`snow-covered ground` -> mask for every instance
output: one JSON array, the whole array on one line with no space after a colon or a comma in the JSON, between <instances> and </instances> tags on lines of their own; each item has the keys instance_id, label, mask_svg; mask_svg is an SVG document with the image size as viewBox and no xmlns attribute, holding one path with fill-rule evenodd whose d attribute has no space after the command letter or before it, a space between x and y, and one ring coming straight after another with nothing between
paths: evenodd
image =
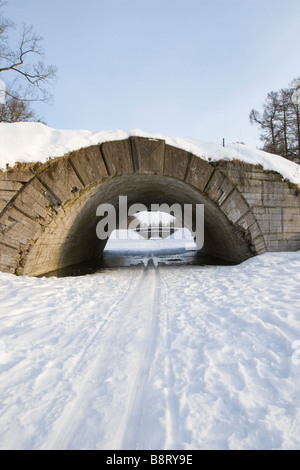
<instances>
[{"instance_id":1,"label":"snow-covered ground","mask_svg":"<svg viewBox=\"0 0 300 470\"><path fill-rule=\"evenodd\" d=\"M295 253L265 254L247 261L238 266L161 266L151 262L134 267L110 269L93 275L61 278L29 278L0 273L0 449L265 449L300 449L300 366L299 362L300 318L300 252Z\"/></svg>"}]
</instances>

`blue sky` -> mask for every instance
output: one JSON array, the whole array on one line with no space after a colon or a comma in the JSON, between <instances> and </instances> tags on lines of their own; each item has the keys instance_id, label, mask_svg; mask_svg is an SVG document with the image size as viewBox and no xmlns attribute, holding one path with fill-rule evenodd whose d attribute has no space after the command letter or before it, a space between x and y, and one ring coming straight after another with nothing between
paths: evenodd
<instances>
[{"instance_id":1,"label":"blue sky","mask_svg":"<svg viewBox=\"0 0 300 470\"><path fill-rule=\"evenodd\" d=\"M58 77L52 91L55 98L53 105L40 104L35 107L48 126L65 129L109 130L138 128L146 131L221 143L223 137L229 142L242 141L251 146L259 146L258 129L249 125L249 113L252 108L260 109L267 93L287 86L295 78L300 76L300 0L78 0L8 0L4 13L18 25L23 22L33 26L35 32L43 36L47 62L58 66Z\"/></svg>"}]
</instances>

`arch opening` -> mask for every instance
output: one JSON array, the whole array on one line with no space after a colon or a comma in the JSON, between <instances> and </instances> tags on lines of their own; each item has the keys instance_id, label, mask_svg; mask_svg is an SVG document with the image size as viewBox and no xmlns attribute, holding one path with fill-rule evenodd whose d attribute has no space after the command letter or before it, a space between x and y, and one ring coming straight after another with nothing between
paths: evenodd
<instances>
[{"instance_id":1,"label":"arch opening","mask_svg":"<svg viewBox=\"0 0 300 470\"><path fill-rule=\"evenodd\" d=\"M143 211L135 214L127 220L128 224L127 228L123 229L118 228L112 232L103 251L101 266L108 267L126 267L140 265L147 266L152 263L156 266L161 265L169 265L198 264L197 247L193 235L189 229L183 225L181 221L168 213L155 211Z\"/></svg>"},{"instance_id":2,"label":"arch opening","mask_svg":"<svg viewBox=\"0 0 300 470\"><path fill-rule=\"evenodd\" d=\"M64 228L67 233L63 242L60 246L54 245L50 249L50 258L55 260L55 270L87 262L92 262L98 267L108 240L101 240L97 237L96 230L99 219L96 215L97 208L102 204L110 204L115 208L118 221L120 212L119 195L127 196L128 207L134 204L143 204L149 211L153 205L166 204L170 206L177 204L183 208L185 203L194 206L198 204L204 204L204 245L201 250L201 254L218 260L222 263L235 264L243 261L252 255L249 241L244 233L229 221L225 215L215 203L202 193L189 184L170 177L152 174L133 174L112 178L101 184L88 190L84 198L80 197L74 201L67 203L64 212ZM51 269L45 270L41 267L43 274L54 271Z\"/></svg>"}]
</instances>

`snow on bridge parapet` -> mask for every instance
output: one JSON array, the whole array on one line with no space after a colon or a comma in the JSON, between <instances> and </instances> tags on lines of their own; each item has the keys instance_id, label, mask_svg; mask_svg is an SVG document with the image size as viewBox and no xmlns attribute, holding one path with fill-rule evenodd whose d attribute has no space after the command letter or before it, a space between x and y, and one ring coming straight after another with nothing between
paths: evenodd
<instances>
[{"instance_id":1,"label":"snow on bridge parapet","mask_svg":"<svg viewBox=\"0 0 300 470\"><path fill-rule=\"evenodd\" d=\"M119 131L115 133L89 133L85 131L54 131L41 124L0 125L0 137L12 133L4 141L5 153L1 147L1 165L9 164L14 167L0 173L0 270L19 274L38 275L90 259L104 249L96 237L96 208L102 202L115 204L121 194L145 204L151 203L153 199L164 198L163 202L184 204L188 201L205 205L205 237L204 252L234 262L240 262L252 256L269 251L295 251L300 249L300 191L296 184L299 166L279 157L279 162L287 170L280 173L275 167L267 170L268 154L238 146L240 155L244 152L244 161L227 147L209 145L201 147L184 140L143 133ZM264 153L266 162L256 156ZM28 129L18 134L17 129ZM252 153L252 162L247 161Z\"/></svg>"},{"instance_id":2,"label":"snow on bridge parapet","mask_svg":"<svg viewBox=\"0 0 300 470\"><path fill-rule=\"evenodd\" d=\"M128 139L130 137L144 137L150 139L160 139L165 141L168 145L179 148L207 161L215 161L224 160L228 161L237 160L254 165L260 165L266 170L278 172L286 179L300 186L300 166L280 156L264 152L260 150L251 148L239 143L226 144L225 148L221 145L194 140L168 136L161 134L148 133L141 130L125 130L92 132L87 130L63 130L51 128L41 123L0 123L0 169L5 170L7 166L13 167L16 162L45 162L50 158L60 157L72 151L106 142Z\"/></svg>"}]
</instances>

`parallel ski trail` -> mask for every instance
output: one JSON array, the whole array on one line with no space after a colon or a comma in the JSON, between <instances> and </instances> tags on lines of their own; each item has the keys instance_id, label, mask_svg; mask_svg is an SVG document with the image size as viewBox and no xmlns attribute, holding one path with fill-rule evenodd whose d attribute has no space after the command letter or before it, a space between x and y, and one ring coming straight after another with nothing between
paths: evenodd
<instances>
[{"instance_id":1,"label":"parallel ski trail","mask_svg":"<svg viewBox=\"0 0 300 470\"><path fill-rule=\"evenodd\" d=\"M172 348L172 334L173 328L172 307L169 303L169 287L162 269L151 264L141 270L134 283L121 298L116 301L81 353L73 367L71 373L77 373L82 381L74 399L69 403L53 427L53 431L46 447L52 449L93 448L129 450L147 448L156 442L156 447L168 449L182 448L182 438L185 432L185 416L181 416L180 408L181 398L176 391L176 374L174 368L175 357ZM107 395L111 396L110 408L102 406ZM86 356L92 356L93 360L85 361ZM150 430L148 424L152 422ZM82 359L83 365L79 366ZM137 271L133 275L134 280Z\"/></svg>"},{"instance_id":2,"label":"parallel ski trail","mask_svg":"<svg viewBox=\"0 0 300 470\"><path fill-rule=\"evenodd\" d=\"M159 268L160 283L162 291L161 295L164 300L165 307L162 311L162 321L164 322L164 326L163 330L165 335L164 340L165 347L164 362L164 370L166 387L165 396L166 403L165 410L165 419L166 425L164 449L168 450L173 449L181 449L182 443L180 436L180 430L182 426L182 421L180 414L179 398L175 392L175 381L176 379L174 370L171 339L170 332L172 331L172 327L170 319L170 314L172 314L172 307L170 303L169 288L165 276L163 277L161 268Z\"/></svg>"},{"instance_id":3,"label":"parallel ski trail","mask_svg":"<svg viewBox=\"0 0 300 470\"><path fill-rule=\"evenodd\" d=\"M157 269L151 266L146 269L144 278L140 290L137 294L139 300L136 304L132 306L130 317L139 323L141 327L141 346L140 351L133 352L137 357L128 392L128 398L115 442L115 448L122 449L134 449L139 446L143 447L147 444L143 441L143 433L144 431L142 421L145 402L149 385L149 376L157 340L158 316L158 296Z\"/></svg>"},{"instance_id":4,"label":"parallel ski trail","mask_svg":"<svg viewBox=\"0 0 300 470\"><path fill-rule=\"evenodd\" d=\"M71 403L67 404L64 411L55 424L53 434L50 438L45 448L50 449L65 449L74 447L73 439L76 434L80 435L79 428L83 426L84 407L88 405L87 397L90 393L91 388L95 389L95 384L101 384L105 379L108 364L110 364L110 351L115 342L123 323L126 321L124 309L127 305L129 310L134 298L144 276L144 268L141 268L141 272L135 281L134 286L131 286L131 280L135 275L134 273L128 282L129 286L127 290L111 307L104 320L100 322L94 334L87 345L86 344L70 371L72 376L75 372L82 377L82 384L76 396ZM101 345L100 349L96 356L85 372L80 370L88 364L83 360L90 348L94 348L97 343ZM84 363L81 368L81 361Z\"/></svg>"}]
</instances>

